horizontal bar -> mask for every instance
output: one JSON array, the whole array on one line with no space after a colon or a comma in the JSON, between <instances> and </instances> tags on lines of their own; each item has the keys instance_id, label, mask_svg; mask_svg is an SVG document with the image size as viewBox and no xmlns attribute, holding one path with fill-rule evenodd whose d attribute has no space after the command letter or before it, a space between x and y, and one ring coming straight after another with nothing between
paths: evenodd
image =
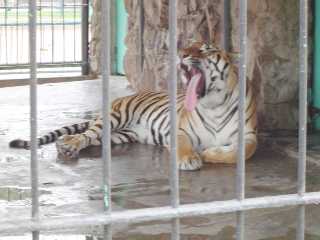
<instances>
[{"instance_id":1,"label":"horizontal bar","mask_svg":"<svg viewBox=\"0 0 320 240\"><path fill-rule=\"evenodd\" d=\"M78 62L63 62L45 63L38 63L38 68L49 68L62 67L60 66L67 67L71 67L80 66L84 63L80 61ZM20 63L22 64L16 64L0 65L0 70L17 69L30 68L30 65L25 63Z\"/></svg>"},{"instance_id":2,"label":"horizontal bar","mask_svg":"<svg viewBox=\"0 0 320 240\"><path fill-rule=\"evenodd\" d=\"M37 23L37 26L41 26L39 25L46 26L55 26L66 25L68 26L81 25L81 21L67 21L63 22L59 22L54 23L48 22ZM9 27L24 26L28 26L28 22L23 23L19 23L13 22L14 23L10 23L0 24L0 27ZM58 20L60 21L60 19Z\"/></svg>"},{"instance_id":3,"label":"horizontal bar","mask_svg":"<svg viewBox=\"0 0 320 240\"><path fill-rule=\"evenodd\" d=\"M72 76L70 77L56 77L42 78L38 78L38 85L41 84L54 83L69 82L76 81L80 81L95 80L96 78L88 76ZM22 78L24 79L16 79L4 80L0 80L0 88L7 87L12 87L29 85L29 79L28 79Z\"/></svg>"},{"instance_id":4,"label":"horizontal bar","mask_svg":"<svg viewBox=\"0 0 320 240\"><path fill-rule=\"evenodd\" d=\"M0 222L0 235L13 232L18 233L26 233L32 231L51 231L57 229L73 229L88 226L94 226L111 224L147 222L157 220L169 220L173 218L190 217L222 213L228 213L258 209L275 208L301 205L320 204L320 192L309 192L301 196L296 194L262 197L245 199L241 201L236 200L218 201L206 203L184 204L176 208L170 207L161 207L119 211L115 211L109 214L99 214L83 215L71 217L44 218L38 221L36 221L29 219L15 219L11 221L4 221Z\"/></svg>"},{"instance_id":5,"label":"horizontal bar","mask_svg":"<svg viewBox=\"0 0 320 240\"><path fill-rule=\"evenodd\" d=\"M52 7L58 9L67 8L80 7L85 5L87 4L74 4L76 5L70 4L64 4L62 8L62 6L54 6ZM0 9L6 9L10 10L13 9L13 10L17 9L17 7L15 6L10 6L6 7L0 7ZM49 5L38 5L38 10L40 6L40 8L51 8L51 6ZM24 5L20 5L18 8L19 9L23 9L28 10L28 5L22 6Z\"/></svg>"}]
</instances>

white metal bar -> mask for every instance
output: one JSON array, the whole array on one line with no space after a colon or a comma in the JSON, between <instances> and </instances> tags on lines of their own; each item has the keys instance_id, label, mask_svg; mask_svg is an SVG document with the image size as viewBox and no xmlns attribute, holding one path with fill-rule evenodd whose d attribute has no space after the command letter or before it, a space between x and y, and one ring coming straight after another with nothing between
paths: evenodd
<instances>
[{"instance_id":1,"label":"white metal bar","mask_svg":"<svg viewBox=\"0 0 320 240\"><path fill-rule=\"evenodd\" d=\"M112 211L111 200L111 137L110 110L111 106L110 89L110 83L109 85L110 77L110 37L111 29L110 6L110 0L102 0L101 5L101 43L102 47L101 60L102 87L102 107L103 123L102 146L103 174L102 186L103 190L104 198L103 196L104 209L107 214L111 214ZM112 239L112 232L111 225L104 227L104 239Z\"/></svg>"},{"instance_id":2,"label":"white metal bar","mask_svg":"<svg viewBox=\"0 0 320 240\"><path fill-rule=\"evenodd\" d=\"M177 137L177 104L176 100L177 96L177 70L176 66L177 50L177 39L176 30L177 26L176 11L177 5L176 0L170 0L169 11L169 32L170 36L169 59L170 67L169 82L170 108L170 121L171 125L170 132L170 144L171 174L170 178L171 196L171 203L173 207L179 207L179 173L177 163L177 144L178 146Z\"/></svg>"},{"instance_id":3,"label":"white metal bar","mask_svg":"<svg viewBox=\"0 0 320 240\"><path fill-rule=\"evenodd\" d=\"M102 81L103 85L102 92L103 99L102 100L103 129L102 144L102 148L103 170L103 186L105 199L104 197L105 202L104 205L107 212L111 212L111 147L111 142L110 109L111 106L110 101L110 83L109 85L110 77L110 14L110 0L103 0L101 5L102 9L101 20L101 38L102 43L101 64Z\"/></svg>"},{"instance_id":4,"label":"white metal bar","mask_svg":"<svg viewBox=\"0 0 320 240\"><path fill-rule=\"evenodd\" d=\"M230 4L231 4L230 0L224 0L223 11L222 31L222 38L221 40L223 49L228 52L230 49Z\"/></svg>"},{"instance_id":5,"label":"white metal bar","mask_svg":"<svg viewBox=\"0 0 320 240\"><path fill-rule=\"evenodd\" d=\"M239 101L238 105L239 113L239 128L238 151L237 174L237 197L240 201L245 198L245 108L246 86L246 75L247 71L246 60L246 52L247 43L246 39L247 33L247 0L240 0L240 13L239 11L240 18L240 51L239 74Z\"/></svg>"},{"instance_id":6,"label":"white metal bar","mask_svg":"<svg viewBox=\"0 0 320 240\"><path fill-rule=\"evenodd\" d=\"M303 205L298 207L297 216L297 229L296 240L304 240L305 238L305 205L304 207Z\"/></svg>"},{"instance_id":7,"label":"white metal bar","mask_svg":"<svg viewBox=\"0 0 320 240\"><path fill-rule=\"evenodd\" d=\"M165 220L175 218L199 216L222 213L228 213L240 211L244 211L258 209L284 207L300 205L319 204L320 202L320 192L309 192L301 196L297 194L274 196L270 196L255 198L248 198L241 201L237 200L219 201L206 203L184 204L176 208L170 207L163 207L118 211L114 211L109 214L98 214L84 215L72 217L44 218L38 221L33 221L29 219L16 219L12 221L6 221L0 222L0 235L14 231L16 232L23 233L33 231L78 228L86 226L114 224L146 222L156 220Z\"/></svg>"},{"instance_id":8,"label":"white metal bar","mask_svg":"<svg viewBox=\"0 0 320 240\"><path fill-rule=\"evenodd\" d=\"M169 38L170 42L169 51L169 64L170 68L169 81L170 109L170 122L171 126L170 131L170 178L171 200L171 204L173 208L179 207L180 198L179 193L179 172L177 162L178 157L177 154L178 141L177 140L177 128L178 123L177 116L177 67L176 67L177 49L177 0L169 0ZM172 219L172 227L171 240L180 240L180 233L179 235L180 228L180 219Z\"/></svg>"},{"instance_id":9,"label":"white metal bar","mask_svg":"<svg viewBox=\"0 0 320 240\"><path fill-rule=\"evenodd\" d=\"M239 73L239 101L238 105L239 113L239 123L238 146L238 153L236 185L237 197L238 200L241 201L245 199L245 120L246 88L246 82L247 68L246 64L247 44L247 0L240 0L239 4L240 36L240 50ZM244 212L237 212L237 221L236 240L244 240L245 224L245 219Z\"/></svg>"},{"instance_id":10,"label":"white metal bar","mask_svg":"<svg viewBox=\"0 0 320 240\"><path fill-rule=\"evenodd\" d=\"M31 156L30 166L31 172L32 198L32 217L34 221L39 221L39 198L38 175L38 165L37 150L38 146L37 137L37 69L36 46L36 9L36 0L29 0L29 50L30 72L30 128ZM32 231L33 240L39 240L39 231Z\"/></svg>"},{"instance_id":11,"label":"white metal bar","mask_svg":"<svg viewBox=\"0 0 320 240\"><path fill-rule=\"evenodd\" d=\"M298 170L298 187L297 191L300 196L304 196L306 189L306 167L307 135L307 92L308 70L308 0L300 0L299 9L300 9L299 20L300 25L299 28L299 56L300 60L299 83L299 147ZM298 211L297 231L296 238L298 240L305 240L305 206L299 206Z\"/></svg>"},{"instance_id":12,"label":"white metal bar","mask_svg":"<svg viewBox=\"0 0 320 240\"><path fill-rule=\"evenodd\" d=\"M239 240L245 240L245 215L243 211L239 211L237 212L237 216L236 220L237 222L236 233L236 239Z\"/></svg>"},{"instance_id":13,"label":"white metal bar","mask_svg":"<svg viewBox=\"0 0 320 240\"><path fill-rule=\"evenodd\" d=\"M308 69L308 38L307 34L308 30L307 28L308 4L306 0L300 0L300 22L299 45L300 65L299 78L299 145L298 180L298 192L300 195L304 194L306 186L306 147L307 125L307 91Z\"/></svg>"}]
</instances>

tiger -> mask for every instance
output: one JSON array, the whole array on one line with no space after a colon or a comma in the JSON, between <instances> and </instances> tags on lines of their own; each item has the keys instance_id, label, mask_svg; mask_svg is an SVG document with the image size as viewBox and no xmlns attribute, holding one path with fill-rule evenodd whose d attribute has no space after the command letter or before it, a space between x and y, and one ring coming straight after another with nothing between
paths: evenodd
<instances>
[{"instance_id":1,"label":"tiger","mask_svg":"<svg viewBox=\"0 0 320 240\"><path fill-rule=\"evenodd\" d=\"M184 90L177 93L177 136L178 146L177 150L178 160L178 169L183 170L198 170L206 163L214 163L231 164L237 162L237 156L239 125L239 110L238 106L239 98L239 88L237 68L232 62L229 54L211 44L196 42L183 49L178 66L180 79L185 85ZM110 112L111 138L111 144L139 143L163 146L168 148L170 144L170 106L168 92L142 91L132 95L119 98L113 101ZM99 117L93 120L60 128L49 133L37 139L39 146L55 141L58 154L67 159L79 158L79 151L93 145L101 145L103 123L102 118ZM250 159L257 149L257 126L256 99L251 85L248 80L246 91L245 114L245 153L246 159ZM25 148L30 147L30 142L18 139L10 142L10 147Z\"/></svg>"}]
</instances>

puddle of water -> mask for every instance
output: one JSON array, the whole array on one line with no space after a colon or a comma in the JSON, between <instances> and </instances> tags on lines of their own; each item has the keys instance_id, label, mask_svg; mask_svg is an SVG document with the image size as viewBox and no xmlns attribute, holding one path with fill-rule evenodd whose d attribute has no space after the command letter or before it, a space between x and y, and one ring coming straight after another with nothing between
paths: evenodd
<instances>
[{"instance_id":1,"label":"puddle of water","mask_svg":"<svg viewBox=\"0 0 320 240\"><path fill-rule=\"evenodd\" d=\"M21 200L30 199L31 197L31 189L29 188L25 188L8 186L0 187L0 200L4 200L9 202ZM52 192L45 190L40 190L39 193L41 195L45 194L49 194Z\"/></svg>"}]
</instances>

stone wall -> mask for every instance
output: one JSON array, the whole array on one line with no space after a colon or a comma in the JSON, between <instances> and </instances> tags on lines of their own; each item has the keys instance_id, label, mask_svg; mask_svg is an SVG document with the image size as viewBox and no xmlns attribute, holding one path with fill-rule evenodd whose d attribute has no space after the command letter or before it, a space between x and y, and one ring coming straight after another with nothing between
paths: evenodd
<instances>
[{"instance_id":1,"label":"stone wall","mask_svg":"<svg viewBox=\"0 0 320 240\"><path fill-rule=\"evenodd\" d=\"M298 105L298 39L299 29L298 20L299 14L298 1L288 0L248 0L248 77L255 87L258 98L260 128L269 129L292 129L297 127ZM168 64L168 0L144 0L143 43L143 63L142 74L140 70L139 29L139 0L125 0L129 16L128 33L126 40L128 49L125 59L125 69L127 78L135 90L140 90L145 88L159 90L167 87ZM212 41L220 45L223 0L178 0L178 47L182 48L188 45L190 41L197 40ZM232 52L239 52L238 11L238 0L231 0L231 42Z\"/></svg>"}]
</instances>

